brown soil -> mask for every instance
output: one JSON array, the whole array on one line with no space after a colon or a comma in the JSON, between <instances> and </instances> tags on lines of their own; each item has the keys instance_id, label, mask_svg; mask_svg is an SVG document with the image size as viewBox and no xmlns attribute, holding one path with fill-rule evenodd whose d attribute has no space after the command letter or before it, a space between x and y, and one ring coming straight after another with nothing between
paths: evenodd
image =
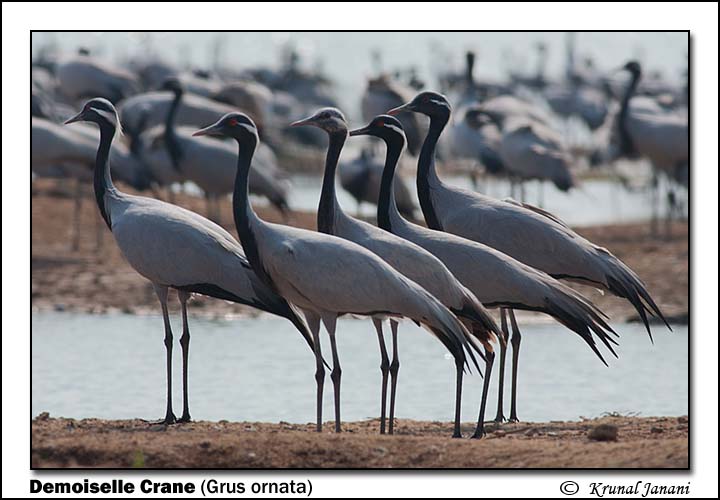
<instances>
[{"instance_id":1,"label":"brown soil","mask_svg":"<svg viewBox=\"0 0 720 500\"><path fill-rule=\"evenodd\" d=\"M332 433L329 423L322 434L316 433L312 424L226 422L197 422L167 426L136 420L113 420L49 418L46 413L32 421L32 466L36 468L58 467L167 468L564 468L688 468L688 417L647 418L611 416L578 422L529 423L502 424L498 429L491 423L485 440L451 439L451 423L397 420L395 436L378 435L378 420L344 423L341 435ZM617 429L617 441L596 441L588 437L599 425L608 425ZM468 423L462 431L469 437L473 427Z\"/></svg>"},{"instance_id":2,"label":"brown soil","mask_svg":"<svg viewBox=\"0 0 720 500\"><path fill-rule=\"evenodd\" d=\"M93 198L88 195L83 201L80 248L76 251L71 250L73 201L51 180L34 181L32 204L32 306L34 310L66 310L99 313L117 311L131 313L156 312L157 302L151 285L131 269L124 260L106 228L102 226L102 249L97 251L96 228L100 220ZM592 241L606 247L637 272L662 310L676 321L687 321L688 307L688 225L679 223L673 226L670 240L650 237L648 225L620 225L578 228L578 232ZM609 295L603 295L588 287L576 286L616 321L636 318L633 307L625 301ZM198 296L193 302L192 313L213 316L257 314L247 307ZM286 223L315 230L315 215L308 212L293 212ZM180 194L176 196L176 203L201 213L206 213L203 199ZM221 216L224 226L235 235L229 203L223 203ZM281 214L271 208L259 208L260 215L269 221L282 222ZM173 300L172 307L178 308Z\"/></svg>"}]
</instances>

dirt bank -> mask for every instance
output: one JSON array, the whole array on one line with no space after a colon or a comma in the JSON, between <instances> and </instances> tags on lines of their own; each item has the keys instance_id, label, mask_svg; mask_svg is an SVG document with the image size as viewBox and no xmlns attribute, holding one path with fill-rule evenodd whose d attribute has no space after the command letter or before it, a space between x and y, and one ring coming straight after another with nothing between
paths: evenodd
<instances>
[{"instance_id":1,"label":"dirt bank","mask_svg":"<svg viewBox=\"0 0 720 500\"><path fill-rule=\"evenodd\" d=\"M32 214L32 305L34 310L66 310L99 313L117 311L130 313L157 312L157 301L151 286L125 263L108 230L102 226L103 246L98 253L96 241L96 224L99 220L94 200L88 195L83 202L80 248L74 252L71 247L73 199L60 195L53 181L41 180L33 183ZM579 232L598 244L606 247L633 268L646 283L651 293L666 314L680 321L687 320L688 302L688 236L686 223L673 226L673 237L667 240L650 237L646 224L578 228ZM594 301L617 322L637 317L627 302L608 295L602 295L591 288L577 286L581 291ZM193 302L192 313L210 316L257 314L248 308L198 296ZM315 215L307 212L293 212L286 223L311 229L315 229ZM201 213L205 213L204 199L180 194L174 202ZM222 217L225 227L234 234L229 203L222 203ZM282 222L280 214L271 208L259 208L260 215L269 221ZM177 309L176 303L172 300L172 308Z\"/></svg>"},{"instance_id":2,"label":"dirt bank","mask_svg":"<svg viewBox=\"0 0 720 500\"><path fill-rule=\"evenodd\" d=\"M684 468L688 466L688 422L686 417L672 418L607 417L577 422L527 423L504 424L498 428L490 424L488 436L483 440L450 439L451 423L398 420L395 436L379 436L377 420L344 423L343 434L335 435L327 423L322 434L315 433L311 424L227 422L196 422L166 427L137 420L62 419L42 415L32 421L32 466L38 468L50 467L255 468L534 468L542 467L602 468ZM617 428L617 440L606 442L591 440L588 433L603 423ZM470 436L473 426L464 425L464 435Z\"/></svg>"}]
</instances>

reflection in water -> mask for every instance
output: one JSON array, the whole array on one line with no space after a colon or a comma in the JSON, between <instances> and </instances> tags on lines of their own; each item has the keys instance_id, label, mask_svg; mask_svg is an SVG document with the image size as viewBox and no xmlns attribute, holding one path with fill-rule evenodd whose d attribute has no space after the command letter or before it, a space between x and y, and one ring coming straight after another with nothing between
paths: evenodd
<instances>
[{"instance_id":1,"label":"reflection in water","mask_svg":"<svg viewBox=\"0 0 720 500\"><path fill-rule=\"evenodd\" d=\"M653 346L640 324L612 325L621 334L620 359L610 359L610 368L603 366L577 336L554 324L525 324L520 364L519 417L527 421L563 420L597 416L605 412L637 412L646 416L674 416L688 414L688 392L687 327L678 325L672 334L658 327ZM160 418L164 412L165 374L162 321L159 316L91 315L64 313L33 313L32 322L32 415L47 411L53 416L115 418ZM216 320L193 319L191 323L190 385L191 415L199 420L314 422L314 359L306 344L287 321L266 315L256 319ZM454 364L436 339L407 321L400 328L400 370L397 417L451 421L453 406ZM343 372L343 420L355 420L379 416L380 372L377 338L369 320L341 320L338 326L338 340ZM479 376L466 376L463 421L476 420L482 382ZM180 348L176 342L173 389L176 412L182 408ZM332 393L330 381L326 380L325 411L326 420L332 417ZM179 319L174 317L175 341L181 334ZM495 415L495 397L491 398L487 416ZM497 381L495 372L491 389L495 394Z\"/></svg>"}]
</instances>

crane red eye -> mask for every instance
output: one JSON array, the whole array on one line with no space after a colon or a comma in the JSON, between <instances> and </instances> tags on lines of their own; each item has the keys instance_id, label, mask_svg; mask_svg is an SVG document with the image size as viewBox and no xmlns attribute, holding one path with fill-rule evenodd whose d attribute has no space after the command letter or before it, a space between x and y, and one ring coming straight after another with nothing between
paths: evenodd
<instances>
[{"instance_id":1,"label":"crane red eye","mask_svg":"<svg viewBox=\"0 0 720 500\"><path fill-rule=\"evenodd\" d=\"M383 120L379 120L375 122L375 126L378 127L382 127L384 126L384 122Z\"/></svg>"},{"instance_id":2,"label":"crane red eye","mask_svg":"<svg viewBox=\"0 0 720 500\"><path fill-rule=\"evenodd\" d=\"M229 125L234 127L238 125L238 122L236 118L231 118L228 122Z\"/></svg>"}]
</instances>

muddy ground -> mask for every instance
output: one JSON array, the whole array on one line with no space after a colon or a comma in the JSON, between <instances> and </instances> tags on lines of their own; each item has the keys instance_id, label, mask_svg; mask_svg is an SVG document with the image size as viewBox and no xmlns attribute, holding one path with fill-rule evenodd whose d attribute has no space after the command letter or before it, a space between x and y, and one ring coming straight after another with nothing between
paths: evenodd
<instances>
[{"instance_id":1,"label":"muddy ground","mask_svg":"<svg viewBox=\"0 0 720 500\"><path fill-rule=\"evenodd\" d=\"M32 467L196 468L554 468L688 468L688 417L661 417L649 418L614 416L576 422L490 424L485 439L451 439L452 423L397 420L395 436L378 435L378 420L344 423L342 434L334 434L329 423L322 434L315 433L313 424L226 422L196 422L166 426L138 420L113 420L52 418L43 413L32 421ZM599 434L607 439L616 431L616 440L598 441L588 436ZM474 426L467 424L463 426L464 436L470 436Z\"/></svg>"}]
</instances>

